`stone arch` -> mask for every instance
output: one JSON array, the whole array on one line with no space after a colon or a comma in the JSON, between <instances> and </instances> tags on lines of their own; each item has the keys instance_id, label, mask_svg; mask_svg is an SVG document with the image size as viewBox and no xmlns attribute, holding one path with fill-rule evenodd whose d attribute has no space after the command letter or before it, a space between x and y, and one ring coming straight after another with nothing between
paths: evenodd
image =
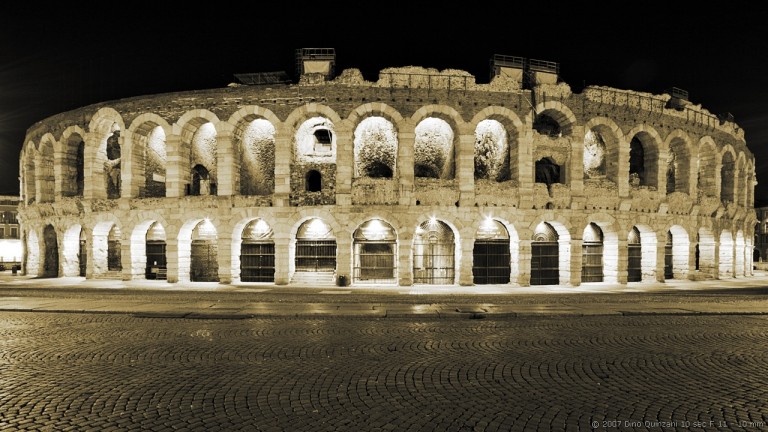
<instances>
[{"instance_id":1,"label":"stone arch","mask_svg":"<svg viewBox=\"0 0 768 432\"><path fill-rule=\"evenodd\" d=\"M43 135L39 144L39 151L35 163L35 172L37 179L37 192L36 194L38 203L53 202L55 198L54 149L56 142L52 134L48 133Z\"/></svg>"},{"instance_id":2,"label":"stone arch","mask_svg":"<svg viewBox=\"0 0 768 432\"><path fill-rule=\"evenodd\" d=\"M413 279L415 284L441 284L452 285L456 283L458 276L457 268L461 258L460 253L460 235L454 224L433 216L419 222L413 236L412 253Z\"/></svg>"},{"instance_id":3,"label":"stone arch","mask_svg":"<svg viewBox=\"0 0 768 432\"><path fill-rule=\"evenodd\" d=\"M690 195L691 191L690 176L691 178L691 169L692 143L688 134L680 130L675 130L666 137L665 146L668 150L667 162L665 167L667 179L667 185L666 190L667 194L675 192L681 192Z\"/></svg>"},{"instance_id":4,"label":"stone arch","mask_svg":"<svg viewBox=\"0 0 768 432\"><path fill-rule=\"evenodd\" d=\"M641 125L632 129L627 135L630 139L629 144L629 152L628 169L630 182L630 186L634 187L645 186L656 188L659 186L659 160L660 146L663 141L657 131L649 126L645 125Z\"/></svg>"},{"instance_id":5,"label":"stone arch","mask_svg":"<svg viewBox=\"0 0 768 432\"><path fill-rule=\"evenodd\" d=\"M557 246L558 273L557 277L560 285L570 285L571 270L570 266L571 262L570 245L571 242L570 223L558 216L555 216L552 212L548 212L540 216L534 218L534 222L529 225L528 229L533 235L534 244L537 238L537 233L540 233L542 229L542 224L547 224L557 233ZM532 260L534 259L532 248ZM535 284L532 279L531 284Z\"/></svg>"},{"instance_id":6,"label":"stone arch","mask_svg":"<svg viewBox=\"0 0 768 432\"><path fill-rule=\"evenodd\" d=\"M672 278L684 280L688 278L690 271L689 263L690 249L690 240L688 231L679 224L673 224L667 228L668 238L671 233L672 242L671 247L668 244L664 246L671 255L671 263ZM668 265L665 261L665 267ZM668 254L665 251L665 256Z\"/></svg>"},{"instance_id":7,"label":"stone arch","mask_svg":"<svg viewBox=\"0 0 768 432\"><path fill-rule=\"evenodd\" d=\"M122 259L120 246L115 244L114 236L118 233L112 229L116 228L120 233L121 238L122 236L122 227L118 218L110 214L102 214L100 218L102 220L96 222L92 230L92 241L93 275L96 276L103 275L116 270L110 270L110 263L114 268L115 254L120 253L120 260ZM122 244L122 238L119 240Z\"/></svg>"},{"instance_id":8,"label":"stone arch","mask_svg":"<svg viewBox=\"0 0 768 432\"><path fill-rule=\"evenodd\" d=\"M258 107L246 107L250 110L241 109L234 115L230 117L230 123L234 125L232 140L235 154L233 170L235 181L235 191L242 195L270 195L274 192L275 184L275 169L276 141L279 128L281 124L272 111Z\"/></svg>"},{"instance_id":9,"label":"stone arch","mask_svg":"<svg viewBox=\"0 0 768 432\"><path fill-rule=\"evenodd\" d=\"M718 178L720 174L717 168L718 164L717 146L711 137L707 136L701 139L698 144L697 177L697 189L700 195L712 197L717 197L718 193Z\"/></svg>"},{"instance_id":10,"label":"stone arch","mask_svg":"<svg viewBox=\"0 0 768 432\"><path fill-rule=\"evenodd\" d=\"M504 158L507 162L508 178L516 182L520 182L519 157L519 140L523 126L523 123L514 111L504 107L496 106L489 106L479 111L468 124L475 132L475 139L476 157L477 159L478 135L478 129L481 123L487 121L495 121L500 123L504 129L506 142L507 154Z\"/></svg>"},{"instance_id":11,"label":"stone arch","mask_svg":"<svg viewBox=\"0 0 768 432\"><path fill-rule=\"evenodd\" d=\"M593 223L599 227L602 233L603 239L603 282L618 283L619 251L619 240L617 224L615 219L611 216L605 213L590 214L586 219L587 224Z\"/></svg>"},{"instance_id":12,"label":"stone arch","mask_svg":"<svg viewBox=\"0 0 768 432\"><path fill-rule=\"evenodd\" d=\"M120 135L125 129L125 124L120 113L110 107L103 107L92 116L88 129L89 133L86 139L84 160L86 165L85 182L85 190L91 189L94 198L117 198L121 196L122 164L122 139Z\"/></svg>"},{"instance_id":13,"label":"stone arch","mask_svg":"<svg viewBox=\"0 0 768 432\"><path fill-rule=\"evenodd\" d=\"M233 224L231 233L232 237L231 246L231 256L232 280L240 280L241 276L241 258L244 232L247 226L255 221L262 220L272 231L271 239L273 244L280 239L284 239L286 234L281 231L282 227L276 219L272 215L266 214L262 215L257 209L247 209L244 211L236 213L233 212L232 219L238 221Z\"/></svg>"},{"instance_id":14,"label":"stone arch","mask_svg":"<svg viewBox=\"0 0 768 432\"><path fill-rule=\"evenodd\" d=\"M172 126L164 119L155 113L144 113L135 118L128 129L126 144L130 160L127 169L130 173L130 183L131 196L140 197L166 197L167 168L169 160L167 138L172 132Z\"/></svg>"},{"instance_id":15,"label":"stone arch","mask_svg":"<svg viewBox=\"0 0 768 432\"><path fill-rule=\"evenodd\" d=\"M634 229L638 233L640 250L640 270L641 274L640 277L642 282L655 282L657 277L657 233L649 226L642 223L636 223L630 229L628 235L628 248L632 241L632 232ZM631 253L628 253L628 259L631 259Z\"/></svg>"},{"instance_id":16,"label":"stone arch","mask_svg":"<svg viewBox=\"0 0 768 432\"><path fill-rule=\"evenodd\" d=\"M734 252L735 244L733 236L729 229L723 229L720 234L719 239L719 257L718 278L730 278L735 277L734 272Z\"/></svg>"},{"instance_id":17,"label":"stone arch","mask_svg":"<svg viewBox=\"0 0 768 432\"><path fill-rule=\"evenodd\" d=\"M180 228L177 237L178 261L178 280L186 282L199 281L209 281L218 280L218 262L217 258L218 238L218 226L222 223L216 218L208 217L205 212L194 212L189 215ZM199 256L201 263L194 265ZM196 240L200 241L199 248L197 248Z\"/></svg>"},{"instance_id":18,"label":"stone arch","mask_svg":"<svg viewBox=\"0 0 768 432\"><path fill-rule=\"evenodd\" d=\"M382 117L393 124L398 131L405 119L396 109L382 102L371 102L359 106L350 112L347 120L353 129L358 126L360 122L369 117L374 116Z\"/></svg>"},{"instance_id":19,"label":"stone arch","mask_svg":"<svg viewBox=\"0 0 768 432\"><path fill-rule=\"evenodd\" d=\"M69 277L80 276L81 260L87 259L87 256L83 258L80 245L82 236L84 229L79 223L74 223L66 229L63 236L61 256L62 260L62 276Z\"/></svg>"},{"instance_id":20,"label":"stone arch","mask_svg":"<svg viewBox=\"0 0 768 432\"><path fill-rule=\"evenodd\" d=\"M718 155L718 161L720 185L720 200L725 204L734 202L736 195L736 181L737 177L736 160L737 156L735 151L732 146L726 144Z\"/></svg>"},{"instance_id":21,"label":"stone arch","mask_svg":"<svg viewBox=\"0 0 768 432\"><path fill-rule=\"evenodd\" d=\"M383 178L390 178L397 177L397 162L399 151L398 132L396 124L387 118L372 114L357 121L353 134L353 153L354 177Z\"/></svg>"},{"instance_id":22,"label":"stone arch","mask_svg":"<svg viewBox=\"0 0 768 432\"><path fill-rule=\"evenodd\" d=\"M70 126L64 130L58 143L61 148L58 154L60 154L59 159L55 164L59 169L57 176L57 181L61 182L58 189L63 197L82 197L84 193L85 171L85 142L86 132L80 126Z\"/></svg>"},{"instance_id":23,"label":"stone arch","mask_svg":"<svg viewBox=\"0 0 768 432\"><path fill-rule=\"evenodd\" d=\"M165 241L168 238L167 231L169 224L166 219L157 212L148 211L138 214L137 218L140 222L136 223L133 227L128 229L130 233L131 276L132 279L138 279L147 278L148 274L148 262L147 237L150 229L154 229L157 223L165 233ZM167 257L164 263L159 263L159 268L167 268ZM155 251L150 251L151 255Z\"/></svg>"},{"instance_id":24,"label":"stone arch","mask_svg":"<svg viewBox=\"0 0 768 432\"><path fill-rule=\"evenodd\" d=\"M168 154L180 154L178 172L182 183L187 184L186 195L217 195L218 167L218 148L217 139L220 123L216 115L206 110L197 109L189 111L183 115L173 127L175 133L178 129L179 140L177 149L174 144L168 147ZM207 180L201 184L199 190L193 190L195 175L201 172L200 168L204 168L207 173Z\"/></svg>"},{"instance_id":25,"label":"stone arch","mask_svg":"<svg viewBox=\"0 0 768 432\"><path fill-rule=\"evenodd\" d=\"M292 111L284 121L284 126L295 131L301 124L314 117L325 117L336 126L342 124L342 120L335 110L326 105L312 102L299 107Z\"/></svg>"},{"instance_id":26,"label":"stone arch","mask_svg":"<svg viewBox=\"0 0 768 432\"><path fill-rule=\"evenodd\" d=\"M590 149L594 149L594 157L597 158L601 156L598 150L602 141L603 156L602 154L603 174L606 179L617 185L621 182L620 169L621 164L620 161L621 154L620 147L620 143L624 141L624 136L619 126L611 119L604 117L593 117L584 126L585 133L584 146L584 151L585 157L584 164L585 178L594 176L589 175L587 168L588 164L587 155ZM591 165L600 166L599 162ZM590 138L590 132L595 136ZM597 172L597 179L601 174Z\"/></svg>"},{"instance_id":27,"label":"stone arch","mask_svg":"<svg viewBox=\"0 0 768 432\"><path fill-rule=\"evenodd\" d=\"M483 267L477 260L477 255L484 252L496 257L495 262L489 261L485 267L495 267L497 271L487 272L486 283L517 283L520 275L519 260L519 249L520 237L513 224L505 219L489 215L474 223L473 275L474 283L478 284L476 268ZM504 230L506 237L497 236L492 227L498 223ZM477 250L480 242L485 242L483 251ZM502 244L506 249L506 253L502 253ZM506 275L498 272L503 271L506 266ZM498 259L506 257L505 262L502 262Z\"/></svg>"},{"instance_id":28,"label":"stone arch","mask_svg":"<svg viewBox=\"0 0 768 432\"><path fill-rule=\"evenodd\" d=\"M572 135L574 126L578 123L576 117L569 107L558 101L549 101L537 104L534 110L526 116L526 123L533 125L534 130L540 130L536 128L537 122L544 116L551 118L557 125L559 129L557 136L567 137Z\"/></svg>"},{"instance_id":29,"label":"stone arch","mask_svg":"<svg viewBox=\"0 0 768 432\"><path fill-rule=\"evenodd\" d=\"M293 278L298 273L321 273L338 271L338 246L337 241L342 230L337 221L324 211L325 215L315 214L302 215L297 222L292 225L289 243L289 273Z\"/></svg>"},{"instance_id":30,"label":"stone arch","mask_svg":"<svg viewBox=\"0 0 768 432\"><path fill-rule=\"evenodd\" d=\"M452 108L442 105L429 105L421 108L415 112L411 118L415 127L414 146L413 150L414 172L414 178L432 178L440 180L451 180L456 178L460 142L461 128L464 124L463 120L458 112Z\"/></svg>"},{"instance_id":31,"label":"stone arch","mask_svg":"<svg viewBox=\"0 0 768 432\"><path fill-rule=\"evenodd\" d=\"M398 267L399 257L398 248L400 240L396 228L383 218L375 217L368 217L351 230L352 234L351 244L352 248L351 254L352 258L352 280L356 283L372 283L395 284L399 276Z\"/></svg>"}]
</instances>

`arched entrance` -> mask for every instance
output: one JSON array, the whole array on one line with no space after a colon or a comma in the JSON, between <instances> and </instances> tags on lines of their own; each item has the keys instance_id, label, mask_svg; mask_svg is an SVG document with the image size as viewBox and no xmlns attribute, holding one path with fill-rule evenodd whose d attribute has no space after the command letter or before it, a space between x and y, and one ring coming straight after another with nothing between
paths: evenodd
<instances>
[{"instance_id":1,"label":"arched entrance","mask_svg":"<svg viewBox=\"0 0 768 432\"><path fill-rule=\"evenodd\" d=\"M667 237L665 246L664 277L666 279L674 279L673 262L673 235L671 231L667 231Z\"/></svg>"},{"instance_id":2,"label":"arched entrance","mask_svg":"<svg viewBox=\"0 0 768 432\"><path fill-rule=\"evenodd\" d=\"M215 227L209 220L205 219L197 224L193 230L191 236L191 243L190 280L200 282L214 282L218 281L218 263L217 232Z\"/></svg>"},{"instance_id":3,"label":"arched entrance","mask_svg":"<svg viewBox=\"0 0 768 432\"><path fill-rule=\"evenodd\" d=\"M582 273L581 282L604 282L603 259L604 246L603 241L604 237L601 229L594 223L590 223L585 229L583 233L582 254Z\"/></svg>"},{"instance_id":4,"label":"arched entrance","mask_svg":"<svg viewBox=\"0 0 768 432\"><path fill-rule=\"evenodd\" d=\"M240 277L242 282L274 282L275 264L275 247L273 239L273 229L262 219L255 219L247 224L243 230L242 237L240 259Z\"/></svg>"},{"instance_id":5,"label":"arched entrance","mask_svg":"<svg viewBox=\"0 0 768 432\"><path fill-rule=\"evenodd\" d=\"M558 241L559 237L553 226L545 222L541 222L536 228L532 237L531 252L531 285L558 285L560 281L559 278L559 246Z\"/></svg>"},{"instance_id":6,"label":"arched entrance","mask_svg":"<svg viewBox=\"0 0 768 432\"><path fill-rule=\"evenodd\" d=\"M331 272L335 271L336 265L336 241L330 226L321 219L317 218L313 218L303 223L299 228L296 235L295 268L295 272Z\"/></svg>"},{"instance_id":7,"label":"arched entrance","mask_svg":"<svg viewBox=\"0 0 768 432\"><path fill-rule=\"evenodd\" d=\"M79 239L79 246L77 256L78 261L79 265L79 276L84 277L86 276L87 262L87 237L84 230L80 228Z\"/></svg>"},{"instance_id":8,"label":"arched entrance","mask_svg":"<svg viewBox=\"0 0 768 432\"><path fill-rule=\"evenodd\" d=\"M51 278L58 277L59 261L59 256L57 235L52 225L47 225L44 229L43 234L45 248L43 272L42 277Z\"/></svg>"},{"instance_id":9,"label":"arched entrance","mask_svg":"<svg viewBox=\"0 0 768 432\"><path fill-rule=\"evenodd\" d=\"M478 284L509 284L511 270L510 265L511 260L510 253L510 236L505 226L496 220L486 219L481 225L476 233L473 254L473 283Z\"/></svg>"},{"instance_id":10,"label":"arched entrance","mask_svg":"<svg viewBox=\"0 0 768 432\"><path fill-rule=\"evenodd\" d=\"M113 225L107 237L107 271L122 271L121 254L121 233L120 229L117 225Z\"/></svg>"},{"instance_id":11,"label":"arched entrance","mask_svg":"<svg viewBox=\"0 0 768 432\"><path fill-rule=\"evenodd\" d=\"M146 236L146 268L145 275L147 279L167 279L166 235L162 224L154 221L147 231Z\"/></svg>"},{"instance_id":12,"label":"arched entrance","mask_svg":"<svg viewBox=\"0 0 768 432\"><path fill-rule=\"evenodd\" d=\"M633 227L628 236L627 245L628 252L627 259L627 282L638 282L642 280L642 259L641 238L639 229L637 227Z\"/></svg>"},{"instance_id":13,"label":"arched entrance","mask_svg":"<svg viewBox=\"0 0 768 432\"><path fill-rule=\"evenodd\" d=\"M359 226L353 234L354 261L353 280L357 282L384 283L395 283L397 275L397 247L396 243L397 237L395 230L390 224L378 219L372 219Z\"/></svg>"},{"instance_id":14,"label":"arched entrance","mask_svg":"<svg viewBox=\"0 0 768 432\"><path fill-rule=\"evenodd\" d=\"M455 240L453 232L449 226L441 221L432 218L421 223L417 228L414 236L413 253L413 272L415 284L453 284L455 280Z\"/></svg>"}]
</instances>

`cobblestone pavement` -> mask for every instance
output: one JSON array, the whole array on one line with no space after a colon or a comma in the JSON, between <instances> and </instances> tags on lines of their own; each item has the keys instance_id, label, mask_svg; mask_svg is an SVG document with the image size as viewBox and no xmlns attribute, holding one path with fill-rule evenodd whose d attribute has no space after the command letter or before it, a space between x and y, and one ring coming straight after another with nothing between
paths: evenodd
<instances>
[{"instance_id":1,"label":"cobblestone pavement","mask_svg":"<svg viewBox=\"0 0 768 432\"><path fill-rule=\"evenodd\" d=\"M0 430L101 431L238 431L439 431L632 430L651 431L768 430L768 315L691 316L687 315L565 317L561 316L471 319L346 317L209 319L155 318L123 314L0 312Z\"/></svg>"}]
</instances>

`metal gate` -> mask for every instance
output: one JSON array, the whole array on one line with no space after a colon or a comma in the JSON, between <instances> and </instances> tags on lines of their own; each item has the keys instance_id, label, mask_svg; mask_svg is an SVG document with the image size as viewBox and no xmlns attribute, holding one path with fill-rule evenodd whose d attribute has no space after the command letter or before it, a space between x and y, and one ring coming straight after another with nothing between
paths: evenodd
<instances>
[{"instance_id":1,"label":"metal gate","mask_svg":"<svg viewBox=\"0 0 768 432\"><path fill-rule=\"evenodd\" d=\"M163 279L167 269L166 252L166 242L161 240L146 240L146 270L145 275L147 279Z\"/></svg>"},{"instance_id":2,"label":"metal gate","mask_svg":"<svg viewBox=\"0 0 768 432\"><path fill-rule=\"evenodd\" d=\"M584 229L582 248L582 282L602 282L604 279L603 264L603 256L604 248L602 231L593 222Z\"/></svg>"},{"instance_id":3,"label":"metal gate","mask_svg":"<svg viewBox=\"0 0 768 432\"><path fill-rule=\"evenodd\" d=\"M240 277L242 282L274 282L275 264L275 247L274 243L268 242L255 242L243 241L241 245L241 250L240 261L241 265L240 270Z\"/></svg>"},{"instance_id":4,"label":"metal gate","mask_svg":"<svg viewBox=\"0 0 768 432\"><path fill-rule=\"evenodd\" d=\"M628 282L638 282L642 280L642 255L640 233L636 226L630 233L628 239L628 246L627 279Z\"/></svg>"},{"instance_id":5,"label":"metal gate","mask_svg":"<svg viewBox=\"0 0 768 432\"><path fill-rule=\"evenodd\" d=\"M202 282L214 282L218 281L218 271L217 248L217 244L210 240L193 240L191 246L190 280Z\"/></svg>"},{"instance_id":6,"label":"metal gate","mask_svg":"<svg viewBox=\"0 0 768 432\"><path fill-rule=\"evenodd\" d=\"M353 277L355 281L385 283L390 283L395 281L396 260L394 251L395 247L395 242L366 242L364 243L355 243L355 264Z\"/></svg>"},{"instance_id":7,"label":"metal gate","mask_svg":"<svg viewBox=\"0 0 768 432\"><path fill-rule=\"evenodd\" d=\"M665 258L664 275L665 279L674 279L673 264L673 240L672 233L668 231L667 237L667 241L665 247Z\"/></svg>"},{"instance_id":8,"label":"metal gate","mask_svg":"<svg viewBox=\"0 0 768 432\"><path fill-rule=\"evenodd\" d=\"M559 284L559 245L557 241L558 237L557 233L551 225L547 223L540 223L534 234L531 245L531 285L555 285Z\"/></svg>"},{"instance_id":9,"label":"metal gate","mask_svg":"<svg viewBox=\"0 0 768 432\"><path fill-rule=\"evenodd\" d=\"M455 251L454 236L451 228L442 222L431 219L422 223L417 229L414 238L413 257L413 275L415 284L453 284L455 279Z\"/></svg>"},{"instance_id":10,"label":"metal gate","mask_svg":"<svg viewBox=\"0 0 768 432\"><path fill-rule=\"evenodd\" d=\"M473 279L475 284L508 284L510 281L510 246L508 240L477 240L474 245L473 256Z\"/></svg>"},{"instance_id":11,"label":"metal gate","mask_svg":"<svg viewBox=\"0 0 768 432\"><path fill-rule=\"evenodd\" d=\"M330 271L334 271L336 267L336 240L297 240L296 245L295 270L307 272Z\"/></svg>"}]
</instances>

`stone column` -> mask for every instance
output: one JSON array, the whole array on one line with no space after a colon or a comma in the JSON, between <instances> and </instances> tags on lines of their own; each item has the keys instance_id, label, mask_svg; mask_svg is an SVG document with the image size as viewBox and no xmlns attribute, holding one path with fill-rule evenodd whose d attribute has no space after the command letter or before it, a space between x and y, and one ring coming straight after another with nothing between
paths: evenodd
<instances>
[{"instance_id":1,"label":"stone column","mask_svg":"<svg viewBox=\"0 0 768 432\"><path fill-rule=\"evenodd\" d=\"M73 161L69 160L65 147L66 143L57 142L54 146L54 163L53 167L54 181L54 201L58 201L64 194L65 189L64 184L65 181L70 181L70 165Z\"/></svg>"},{"instance_id":2,"label":"stone column","mask_svg":"<svg viewBox=\"0 0 768 432\"><path fill-rule=\"evenodd\" d=\"M623 235L619 233L618 248L617 277L617 281L619 284L626 285L628 282L628 248L627 233L623 233Z\"/></svg>"},{"instance_id":3,"label":"stone column","mask_svg":"<svg viewBox=\"0 0 768 432\"><path fill-rule=\"evenodd\" d=\"M274 241L275 243L275 285L287 285L290 281L290 243L289 232L279 232L275 231Z\"/></svg>"},{"instance_id":4,"label":"stone column","mask_svg":"<svg viewBox=\"0 0 768 432\"><path fill-rule=\"evenodd\" d=\"M411 259L412 255L412 246L413 240L412 235L401 235L398 241L398 277L400 286L413 286L413 264Z\"/></svg>"},{"instance_id":5,"label":"stone column","mask_svg":"<svg viewBox=\"0 0 768 432\"><path fill-rule=\"evenodd\" d=\"M626 139L617 139L618 151L618 157L617 178L615 180L617 184L618 194L619 198L626 198L630 196L629 177L630 142Z\"/></svg>"},{"instance_id":6,"label":"stone column","mask_svg":"<svg viewBox=\"0 0 768 432\"><path fill-rule=\"evenodd\" d=\"M460 234L461 236L459 245L460 249L459 275L458 282L460 286L470 286L474 285L473 270L473 263L474 255L473 251L474 243L473 233L468 230L463 230Z\"/></svg>"},{"instance_id":7,"label":"stone column","mask_svg":"<svg viewBox=\"0 0 768 432\"><path fill-rule=\"evenodd\" d=\"M351 242L352 240L350 235L337 235L342 233L337 233L336 238L336 276L345 276L348 283L352 281L352 271Z\"/></svg>"},{"instance_id":8,"label":"stone column","mask_svg":"<svg viewBox=\"0 0 768 432\"><path fill-rule=\"evenodd\" d=\"M120 189L120 198L133 198L139 196L139 189L143 182L144 154L141 150L141 145L139 140L134 140L134 135L129 130L122 131L118 139L121 150L121 157L120 170L121 174ZM141 138L137 135L136 138Z\"/></svg>"},{"instance_id":9,"label":"stone column","mask_svg":"<svg viewBox=\"0 0 768 432\"><path fill-rule=\"evenodd\" d=\"M217 188L217 195L222 195L227 196L239 194L239 190L235 191L236 178L239 177L239 170L235 170L235 165L236 153L234 147L232 126L225 122L220 122L217 126L217 133L216 142L217 148L216 152Z\"/></svg>"},{"instance_id":10,"label":"stone column","mask_svg":"<svg viewBox=\"0 0 768 432\"><path fill-rule=\"evenodd\" d=\"M84 162L84 199L105 199L107 195L104 176L103 163L97 156L99 145L99 139L95 132L87 133L84 139L85 143ZM98 163L100 166L96 166Z\"/></svg>"},{"instance_id":11,"label":"stone column","mask_svg":"<svg viewBox=\"0 0 768 432\"><path fill-rule=\"evenodd\" d=\"M291 167L293 163L293 151L292 147L293 143L290 129L283 125L276 125L275 144L275 188L273 196L273 205L277 207L290 207L291 182Z\"/></svg>"},{"instance_id":12,"label":"stone column","mask_svg":"<svg viewBox=\"0 0 768 432\"><path fill-rule=\"evenodd\" d=\"M531 248L532 240L528 239L521 239L519 242L519 268L518 283L520 286L527 287L531 285L531 261L532 253Z\"/></svg>"},{"instance_id":13,"label":"stone column","mask_svg":"<svg viewBox=\"0 0 768 432\"><path fill-rule=\"evenodd\" d=\"M415 126L409 122L401 125L398 135L398 144L397 167L399 186L399 205L404 206L411 206L415 204L414 187L414 156L415 134ZM412 285L412 274L411 281L406 285Z\"/></svg>"},{"instance_id":14,"label":"stone column","mask_svg":"<svg viewBox=\"0 0 768 432\"><path fill-rule=\"evenodd\" d=\"M570 244L571 249L570 258L570 286L580 286L582 276L583 252L582 248L583 244L583 239L572 238Z\"/></svg>"},{"instance_id":15,"label":"stone column","mask_svg":"<svg viewBox=\"0 0 768 432\"><path fill-rule=\"evenodd\" d=\"M354 153L353 132L352 127L347 120L343 120L336 130L336 206L346 207L351 205L352 182L354 166ZM340 270L337 269L338 274L342 274ZM346 270L344 274L349 273Z\"/></svg>"},{"instance_id":16,"label":"stone column","mask_svg":"<svg viewBox=\"0 0 768 432\"><path fill-rule=\"evenodd\" d=\"M521 133L518 139L517 153L519 174L518 182L519 204L519 209L531 209L533 206L534 172L533 147L533 137L529 124ZM526 286L530 286L530 266L529 264L526 280ZM530 247L528 250L530 260Z\"/></svg>"},{"instance_id":17,"label":"stone column","mask_svg":"<svg viewBox=\"0 0 768 432\"><path fill-rule=\"evenodd\" d=\"M232 240L233 242L231 230L223 230L219 229L217 233L217 250L218 270L219 284L231 284L233 279L232 258Z\"/></svg>"},{"instance_id":18,"label":"stone column","mask_svg":"<svg viewBox=\"0 0 768 432\"><path fill-rule=\"evenodd\" d=\"M459 207L472 207L475 202L474 156L474 149L476 138L473 130L464 125L459 132L456 162L455 178L458 183L459 193ZM471 277L471 266L470 268L470 275ZM472 278L470 277L470 286Z\"/></svg>"},{"instance_id":19,"label":"stone column","mask_svg":"<svg viewBox=\"0 0 768 432\"><path fill-rule=\"evenodd\" d=\"M571 204L570 208L579 210L584 208L585 204L584 189L584 156L584 138L585 134L583 126L574 126L572 132L570 139L571 146L570 150L569 165L566 173L567 177L566 182L570 187L571 195ZM580 245L578 254L581 255ZM579 265L579 274L582 268ZM580 274L579 276L579 285L580 283Z\"/></svg>"},{"instance_id":20,"label":"stone column","mask_svg":"<svg viewBox=\"0 0 768 432\"><path fill-rule=\"evenodd\" d=\"M183 157L185 153L182 148L183 144L180 135L176 134L166 136L167 161L166 174L166 197L180 197L186 194L186 187L189 182L187 169L189 154L186 152L187 163L184 163ZM168 272L169 282L170 280L170 266Z\"/></svg>"},{"instance_id":21,"label":"stone column","mask_svg":"<svg viewBox=\"0 0 768 432\"><path fill-rule=\"evenodd\" d=\"M131 233L126 230L122 230L121 233L120 243L121 259L121 277L123 281L129 281L133 279L132 253L131 252Z\"/></svg>"},{"instance_id":22,"label":"stone column","mask_svg":"<svg viewBox=\"0 0 768 432\"><path fill-rule=\"evenodd\" d=\"M166 240L167 280L170 283L176 283L180 281L179 270L179 251L177 238L168 236Z\"/></svg>"}]
</instances>

